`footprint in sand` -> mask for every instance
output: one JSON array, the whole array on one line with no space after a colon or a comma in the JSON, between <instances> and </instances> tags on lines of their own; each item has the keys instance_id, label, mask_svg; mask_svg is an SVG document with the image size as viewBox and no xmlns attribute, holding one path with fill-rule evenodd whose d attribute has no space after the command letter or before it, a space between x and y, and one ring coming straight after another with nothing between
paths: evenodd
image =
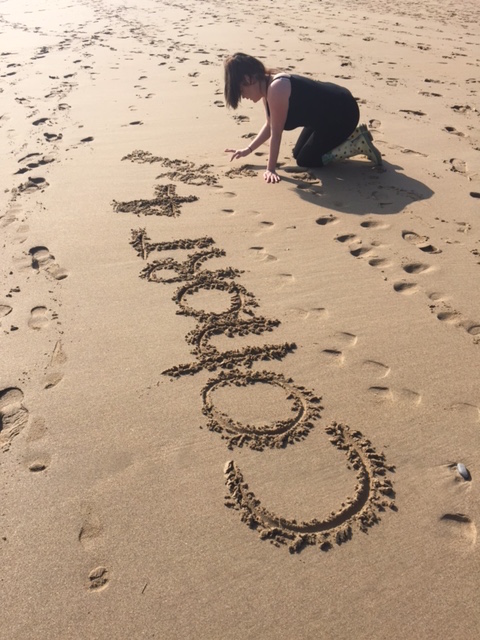
<instances>
[{"instance_id":1,"label":"footprint in sand","mask_svg":"<svg viewBox=\"0 0 480 640\"><path fill-rule=\"evenodd\" d=\"M422 263L409 263L405 265L404 264L403 269L404 271L410 274L417 274L424 273L432 269L429 265Z\"/></svg>"},{"instance_id":2,"label":"footprint in sand","mask_svg":"<svg viewBox=\"0 0 480 640\"><path fill-rule=\"evenodd\" d=\"M437 254L442 252L441 250L434 246L428 243L429 238L426 236L422 236L412 231L403 231L402 234L403 239L409 243L415 246L422 251L428 253L433 254Z\"/></svg>"},{"instance_id":3,"label":"footprint in sand","mask_svg":"<svg viewBox=\"0 0 480 640\"><path fill-rule=\"evenodd\" d=\"M478 344L480 335L480 323L478 322L472 321L467 318L461 313L452 308L447 305L444 305L444 310L437 313L436 317L443 323L459 328L464 329L469 335L473 337L475 344Z\"/></svg>"},{"instance_id":4,"label":"footprint in sand","mask_svg":"<svg viewBox=\"0 0 480 640\"><path fill-rule=\"evenodd\" d=\"M387 401L393 402L394 398L393 393L389 387L379 386L372 386L368 388L368 392L373 396L375 400L386 402Z\"/></svg>"},{"instance_id":5,"label":"footprint in sand","mask_svg":"<svg viewBox=\"0 0 480 640\"><path fill-rule=\"evenodd\" d=\"M462 415L462 420L466 419L471 420L476 423L480 422L480 408L476 405L470 403L464 402L459 402L451 405L451 406L447 408L453 411L458 412Z\"/></svg>"},{"instance_id":6,"label":"footprint in sand","mask_svg":"<svg viewBox=\"0 0 480 640\"><path fill-rule=\"evenodd\" d=\"M31 193L39 190L41 191L48 187L49 183L42 177L28 177L28 181L19 185L18 190L21 193Z\"/></svg>"},{"instance_id":7,"label":"footprint in sand","mask_svg":"<svg viewBox=\"0 0 480 640\"><path fill-rule=\"evenodd\" d=\"M47 117L42 117L32 122L32 123L34 126L38 126L45 123L50 122L49 118Z\"/></svg>"},{"instance_id":8,"label":"footprint in sand","mask_svg":"<svg viewBox=\"0 0 480 640\"><path fill-rule=\"evenodd\" d=\"M263 261L273 262L279 260L276 256L269 254L265 248L260 246L253 246L249 248L249 249L255 253L256 259Z\"/></svg>"},{"instance_id":9,"label":"footprint in sand","mask_svg":"<svg viewBox=\"0 0 480 640\"><path fill-rule=\"evenodd\" d=\"M28 323L29 327L35 330L40 330L45 328L49 325L50 321L47 314L48 312L47 308L43 306L37 306L39 307L34 307L31 311L30 317Z\"/></svg>"},{"instance_id":10,"label":"footprint in sand","mask_svg":"<svg viewBox=\"0 0 480 640\"><path fill-rule=\"evenodd\" d=\"M109 581L108 572L107 568L103 566L98 566L89 572L88 579L88 589L92 591L101 591L105 589L108 585Z\"/></svg>"},{"instance_id":11,"label":"footprint in sand","mask_svg":"<svg viewBox=\"0 0 480 640\"><path fill-rule=\"evenodd\" d=\"M401 112L405 113L409 115L421 116L425 116L426 114L423 112L419 110L404 109L400 109L399 112Z\"/></svg>"},{"instance_id":12,"label":"footprint in sand","mask_svg":"<svg viewBox=\"0 0 480 640\"><path fill-rule=\"evenodd\" d=\"M426 158L428 157L428 155L418 151L407 148L400 149L401 153L412 155L420 156Z\"/></svg>"},{"instance_id":13,"label":"footprint in sand","mask_svg":"<svg viewBox=\"0 0 480 640\"><path fill-rule=\"evenodd\" d=\"M391 370L390 367L382 363L372 360L366 360L362 362L362 369L368 374L374 377L381 379L385 378L389 375Z\"/></svg>"},{"instance_id":14,"label":"footprint in sand","mask_svg":"<svg viewBox=\"0 0 480 640\"><path fill-rule=\"evenodd\" d=\"M31 453L26 456L23 461L28 470L33 473L38 473L42 472L46 470L50 464L51 460L51 456L47 453L35 452L37 453Z\"/></svg>"},{"instance_id":15,"label":"footprint in sand","mask_svg":"<svg viewBox=\"0 0 480 640\"><path fill-rule=\"evenodd\" d=\"M50 163L54 162L54 157L42 154L37 152L33 152L28 154L20 159L18 163L23 165L20 169L16 171L14 175L26 173L27 172Z\"/></svg>"},{"instance_id":16,"label":"footprint in sand","mask_svg":"<svg viewBox=\"0 0 480 640\"><path fill-rule=\"evenodd\" d=\"M52 142L61 140L63 138L63 134L43 133L45 134L43 134L47 142Z\"/></svg>"},{"instance_id":17,"label":"footprint in sand","mask_svg":"<svg viewBox=\"0 0 480 640\"><path fill-rule=\"evenodd\" d=\"M419 393L410 389L402 388L397 392L400 400L402 400L410 404L415 405L419 405L422 400L422 395Z\"/></svg>"},{"instance_id":18,"label":"footprint in sand","mask_svg":"<svg viewBox=\"0 0 480 640\"><path fill-rule=\"evenodd\" d=\"M386 268L391 267L393 263L390 260L382 258L373 258L369 260L368 264L371 266L378 268Z\"/></svg>"},{"instance_id":19,"label":"footprint in sand","mask_svg":"<svg viewBox=\"0 0 480 640\"><path fill-rule=\"evenodd\" d=\"M440 518L440 522L443 526L443 533L450 536L453 539L470 547L475 545L477 538L477 527L470 517L462 513L445 513Z\"/></svg>"},{"instance_id":20,"label":"footprint in sand","mask_svg":"<svg viewBox=\"0 0 480 640\"><path fill-rule=\"evenodd\" d=\"M13 310L11 306L7 305L0 305L0 320L10 314L12 311ZM0 325L1 327L1 322Z\"/></svg>"},{"instance_id":21,"label":"footprint in sand","mask_svg":"<svg viewBox=\"0 0 480 640\"><path fill-rule=\"evenodd\" d=\"M82 507L82 511L83 521L78 535L78 539L81 544L86 550L90 550L95 545L96 541L103 533L103 526L101 520L95 512L92 506L88 504L84 504Z\"/></svg>"},{"instance_id":22,"label":"footprint in sand","mask_svg":"<svg viewBox=\"0 0 480 640\"><path fill-rule=\"evenodd\" d=\"M45 419L41 417L36 417L31 421L27 435L26 439L28 443L33 442L40 440L46 436L47 430Z\"/></svg>"},{"instance_id":23,"label":"footprint in sand","mask_svg":"<svg viewBox=\"0 0 480 640\"><path fill-rule=\"evenodd\" d=\"M358 338L355 334L348 332L335 332L335 340L345 348L350 348L355 346L358 342Z\"/></svg>"},{"instance_id":24,"label":"footprint in sand","mask_svg":"<svg viewBox=\"0 0 480 640\"><path fill-rule=\"evenodd\" d=\"M365 246L361 246L350 250L350 254L354 257L359 258L363 257L367 257L372 254L372 247Z\"/></svg>"},{"instance_id":25,"label":"footprint in sand","mask_svg":"<svg viewBox=\"0 0 480 640\"><path fill-rule=\"evenodd\" d=\"M449 160L449 164L451 165L450 170L457 173L466 174L467 170L467 166L465 161L460 159L454 158L453 158Z\"/></svg>"},{"instance_id":26,"label":"footprint in sand","mask_svg":"<svg viewBox=\"0 0 480 640\"><path fill-rule=\"evenodd\" d=\"M404 282L396 282L393 286L394 290L399 293L406 295L410 295L415 293L418 291L418 287L416 283Z\"/></svg>"},{"instance_id":27,"label":"footprint in sand","mask_svg":"<svg viewBox=\"0 0 480 640\"><path fill-rule=\"evenodd\" d=\"M463 316L459 313L455 311L445 311L437 314L437 319L448 324L456 325L457 326L462 322Z\"/></svg>"},{"instance_id":28,"label":"footprint in sand","mask_svg":"<svg viewBox=\"0 0 480 640\"><path fill-rule=\"evenodd\" d=\"M354 234L344 234L336 237L335 240L341 243L345 243L349 244L360 239Z\"/></svg>"},{"instance_id":29,"label":"footprint in sand","mask_svg":"<svg viewBox=\"0 0 480 640\"><path fill-rule=\"evenodd\" d=\"M46 369L47 372L43 380L44 389L50 389L56 386L63 378L63 374L61 371L61 367L67 362L67 357L63 349L62 343L59 339L55 345L50 361Z\"/></svg>"},{"instance_id":30,"label":"footprint in sand","mask_svg":"<svg viewBox=\"0 0 480 640\"><path fill-rule=\"evenodd\" d=\"M9 447L12 439L25 427L28 422L28 410L23 406L24 395L21 389L14 387L0 389L0 447L5 449Z\"/></svg>"},{"instance_id":31,"label":"footprint in sand","mask_svg":"<svg viewBox=\"0 0 480 640\"><path fill-rule=\"evenodd\" d=\"M410 389L405 388L394 390L389 387L383 386L372 386L368 388L368 392L372 395L375 400L381 402L395 402L402 401L412 405L420 405L422 398L421 394Z\"/></svg>"},{"instance_id":32,"label":"footprint in sand","mask_svg":"<svg viewBox=\"0 0 480 640\"><path fill-rule=\"evenodd\" d=\"M434 302L440 302L445 301L449 299L449 296L439 292L430 292L432 293L428 294L428 298Z\"/></svg>"},{"instance_id":33,"label":"footprint in sand","mask_svg":"<svg viewBox=\"0 0 480 640\"><path fill-rule=\"evenodd\" d=\"M445 131L451 134L455 135L459 137L465 137L465 134L455 129L455 127L451 126L446 126L442 129Z\"/></svg>"},{"instance_id":34,"label":"footprint in sand","mask_svg":"<svg viewBox=\"0 0 480 640\"><path fill-rule=\"evenodd\" d=\"M376 229L380 230L383 229L387 229L391 226L387 224L387 223L375 220L367 220L360 223L360 227L371 229Z\"/></svg>"},{"instance_id":35,"label":"footprint in sand","mask_svg":"<svg viewBox=\"0 0 480 640\"><path fill-rule=\"evenodd\" d=\"M341 366L345 361L345 355L343 350L352 348L356 345L358 338L354 333L340 331L334 334L330 347L322 350L321 354L329 363Z\"/></svg>"},{"instance_id":36,"label":"footprint in sand","mask_svg":"<svg viewBox=\"0 0 480 640\"><path fill-rule=\"evenodd\" d=\"M55 262L55 258L45 246L38 246L30 249L29 253L32 257L32 267L39 272L41 270L46 272L50 276L57 280L61 280L67 277L68 273L65 269L61 269Z\"/></svg>"},{"instance_id":37,"label":"footprint in sand","mask_svg":"<svg viewBox=\"0 0 480 640\"><path fill-rule=\"evenodd\" d=\"M293 284L296 280L293 274L287 273L280 273L276 276L282 286Z\"/></svg>"},{"instance_id":38,"label":"footprint in sand","mask_svg":"<svg viewBox=\"0 0 480 640\"><path fill-rule=\"evenodd\" d=\"M320 352L320 354L329 364L333 364L338 366L342 366L345 360L344 354L340 351L336 349L325 349Z\"/></svg>"},{"instance_id":39,"label":"footprint in sand","mask_svg":"<svg viewBox=\"0 0 480 640\"><path fill-rule=\"evenodd\" d=\"M329 315L328 311L322 307L308 309L298 308L294 308L290 309L290 313L299 319L306 321L307 319L312 320L322 320L326 319Z\"/></svg>"},{"instance_id":40,"label":"footprint in sand","mask_svg":"<svg viewBox=\"0 0 480 640\"><path fill-rule=\"evenodd\" d=\"M238 124L251 121L250 120L250 118L248 116L242 115L237 115L233 116L233 118L237 123Z\"/></svg>"},{"instance_id":41,"label":"footprint in sand","mask_svg":"<svg viewBox=\"0 0 480 640\"><path fill-rule=\"evenodd\" d=\"M335 216L331 215L329 216L323 216L317 219L316 222L319 225L324 226L330 224L338 223L339 221Z\"/></svg>"},{"instance_id":42,"label":"footprint in sand","mask_svg":"<svg viewBox=\"0 0 480 640\"><path fill-rule=\"evenodd\" d=\"M428 241L428 237L426 236L422 236L412 231L403 231L402 234L402 238L411 244L417 246Z\"/></svg>"}]
</instances>

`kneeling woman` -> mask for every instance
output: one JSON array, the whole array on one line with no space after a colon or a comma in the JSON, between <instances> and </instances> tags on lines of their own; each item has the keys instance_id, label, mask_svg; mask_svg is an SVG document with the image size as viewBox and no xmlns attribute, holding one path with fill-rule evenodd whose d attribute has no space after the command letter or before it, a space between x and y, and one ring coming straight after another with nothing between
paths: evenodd
<instances>
[{"instance_id":1,"label":"kneeling woman","mask_svg":"<svg viewBox=\"0 0 480 640\"><path fill-rule=\"evenodd\" d=\"M358 126L359 112L357 102L348 90L332 83L322 82L292 74L278 73L266 68L260 60L242 53L237 53L225 59L225 99L228 106L236 109L242 98L256 102L263 101L266 112L266 122L254 140L245 148L224 150L232 154L231 160L246 157L270 138L270 149L268 162L264 177L267 183L280 181L276 168L283 131L303 127L292 154L300 167L320 167L333 161L362 154L367 156L376 166L382 163L380 152L372 145L372 137L365 125Z\"/></svg>"}]
</instances>

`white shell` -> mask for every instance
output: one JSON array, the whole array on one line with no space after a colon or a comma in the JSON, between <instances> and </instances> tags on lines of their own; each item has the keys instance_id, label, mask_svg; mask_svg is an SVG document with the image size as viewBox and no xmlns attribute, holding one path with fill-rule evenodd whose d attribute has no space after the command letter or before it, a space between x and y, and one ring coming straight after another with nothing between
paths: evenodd
<instances>
[{"instance_id":1,"label":"white shell","mask_svg":"<svg viewBox=\"0 0 480 640\"><path fill-rule=\"evenodd\" d=\"M460 475L466 480L470 480L471 478L470 474L468 470L463 463L458 463L457 466L457 470Z\"/></svg>"}]
</instances>

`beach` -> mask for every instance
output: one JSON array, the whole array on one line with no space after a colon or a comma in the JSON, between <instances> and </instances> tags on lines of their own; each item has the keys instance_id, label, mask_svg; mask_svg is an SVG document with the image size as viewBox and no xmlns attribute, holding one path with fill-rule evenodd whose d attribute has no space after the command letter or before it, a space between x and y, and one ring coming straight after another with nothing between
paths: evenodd
<instances>
[{"instance_id":1,"label":"beach","mask_svg":"<svg viewBox=\"0 0 480 640\"><path fill-rule=\"evenodd\" d=\"M477 527L479 521L480 363L480 105L479 6L474 0L382 3L349 0L302 2L124 0L1 0L0 9L1 288L0 293L0 553L2 568L2 638L13 640L135 638L233 640L249 638L281 639L474 638L479 637ZM243 101L236 111L225 107L222 61L237 50L256 56L269 67L343 85L352 92L384 162L379 168L361 155L317 169L297 168L291 152L300 130L284 132L278 165L279 184L264 183L269 143L234 163L224 149L245 147L266 121L262 106Z\"/></svg>"}]
</instances>

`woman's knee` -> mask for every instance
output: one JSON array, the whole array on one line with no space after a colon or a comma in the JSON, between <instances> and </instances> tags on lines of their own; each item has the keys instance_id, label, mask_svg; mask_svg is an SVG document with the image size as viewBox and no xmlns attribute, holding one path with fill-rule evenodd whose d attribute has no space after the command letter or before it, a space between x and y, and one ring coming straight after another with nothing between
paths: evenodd
<instances>
[{"instance_id":1,"label":"woman's knee","mask_svg":"<svg viewBox=\"0 0 480 640\"><path fill-rule=\"evenodd\" d=\"M313 157L309 154L304 153L300 153L296 155L298 156L294 156L298 167L307 168L317 168L323 166L322 161L320 157Z\"/></svg>"}]
</instances>

